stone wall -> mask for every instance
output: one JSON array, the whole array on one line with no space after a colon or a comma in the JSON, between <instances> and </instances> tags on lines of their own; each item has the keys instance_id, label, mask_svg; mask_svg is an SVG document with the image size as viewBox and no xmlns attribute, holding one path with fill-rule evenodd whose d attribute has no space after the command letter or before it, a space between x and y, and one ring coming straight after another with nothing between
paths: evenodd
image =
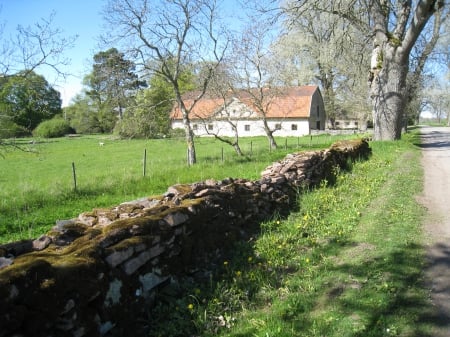
<instances>
[{"instance_id":1,"label":"stone wall","mask_svg":"<svg viewBox=\"0 0 450 337\"><path fill-rule=\"evenodd\" d=\"M298 193L303 189L316 185L324 179L332 180L336 165L344 169L354 159L367 157L371 151L365 140L337 142L327 150L291 154L263 171L259 180L253 181L229 178L221 181L209 180L203 182L170 186L165 194L123 203L115 207L84 212L74 219L58 221L51 231L35 240L21 241L0 246L0 337L38 336L110 336L143 335L138 319L149 305L155 292L181 276L205 274L215 266L215 262L238 240L244 240L258 232L258 225L276 214L287 214L295 203Z\"/></svg>"}]
</instances>

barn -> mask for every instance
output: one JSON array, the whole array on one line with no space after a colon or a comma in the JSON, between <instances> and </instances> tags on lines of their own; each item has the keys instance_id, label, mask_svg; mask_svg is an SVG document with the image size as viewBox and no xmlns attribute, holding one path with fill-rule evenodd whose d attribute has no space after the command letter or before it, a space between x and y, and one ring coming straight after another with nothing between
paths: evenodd
<instances>
[{"instance_id":1,"label":"barn","mask_svg":"<svg viewBox=\"0 0 450 337\"><path fill-rule=\"evenodd\" d=\"M264 116L270 130L275 130L274 135L283 137L290 136L300 136L309 134L311 130L323 130L325 126L325 112L323 99L318 86L297 86L295 87L271 88L250 91L246 90L229 92L224 95L206 95L196 102L189 115L193 132L197 136L234 136L236 131L240 137L264 136ZM184 128L181 111L176 106L171 113L171 125L172 129ZM184 96L184 102L187 108L191 108L198 93L191 92Z\"/></svg>"}]
</instances>

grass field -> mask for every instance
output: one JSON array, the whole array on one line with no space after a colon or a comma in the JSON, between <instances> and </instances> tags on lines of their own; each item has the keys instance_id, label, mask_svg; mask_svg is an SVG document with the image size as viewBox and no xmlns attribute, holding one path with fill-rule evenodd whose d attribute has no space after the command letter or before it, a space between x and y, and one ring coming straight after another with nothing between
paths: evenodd
<instances>
[{"instance_id":1,"label":"grass field","mask_svg":"<svg viewBox=\"0 0 450 337\"><path fill-rule=\"evenodd\" d=\"M58 219L69 219L97 207L113 206L123 202L146 196L164 193L169 186L178 183L188 183L213 178L235 177L253 179L259 178L260 172L272 162L283 157L286 153L301 150L327 147L339 137L322 136L277 139L279 146L279 150L269 152L267 140L263 138L241 138L242 150L246 156L242 158L238 158L230 146L210 138L199 138L196 143L198 164L191 167L186 166L186 145L183 139L145 140L119 140L106 136L88 136L37 141L33 145L29 139L16 140L16 144L21 146L20 150L9 147L1 149L0 166L0 243L27 238L34 238L48 231ZM144 151L146 151L146 177L143 176L143 165ZM76 191L74 184L72 164L74 162L77 184Z\"/></svg>"},{"instance_id":2,"label":"grass field","mask_svg":"<svg viewBox=\"0 0 450 337\"><path fill-rule=\"evenodd\" d=\"M242 337L246 336L357 337L382 337L387 336L432 337L430 319L433 313L423 279L424 245L421 223L424 210L417 204L415 197L422 190L422 169L420 165L420 150L413 144L419 141L414 133L404 136L402 141L372 143L373 155L368 161L355 163L351 172L342 172L333 187L326 184L299 197L299 212L292 213L287 219L275 219L261 225L261 234L256 240L238 245L232 258L223 262L222 273L208 284L185 286L184 295L173 301L166 301L149 314L152 336L213 336Z\"/></svg>"},{"instance_id":3,"label":"grass field","mask_svg":"<svg viewBox=\"0 0 450 337\"><path fill-rule=\"evenodd\" d=\"M421 223L424 212L414 198L422 190L422 173L417 133L410 133L398 142L372 142L373 155L369 160L355 163L350 172L339 172L336 184L330 186L323 182L322 187L299 196L299 209L287 218L277 218L262 224L260 235L250 242L237 243L233 256L223 262L220 272L206 284L183 284L174 298L172 293L162 293L158 306L148 314L149 336L159 336L300 337L382 337L386 336L431 337L431 324L428 319L433 313L423 284L424 244ZM33 154L17 150L6 152L0 162L0 237L3 242L40 235L51 227L56 219L69 218L96 207L109 206L147 195L163 193L169 185L212 178L219 179L226 177L258 178L262 169L289 152L307 149L328 147L336 138L321 136L316 138L288 139L287 149L283 139L278 139L280 150L269 152L265 138L242 140L242 148L248 157L236 158L231 148L223 145L211 139L197 139L198 164L192 167L185 166L185 143L179 140L128 141L97 137L64 139L24 146L32 148ZM147 177L142 177L143 149L147 149ZM72 174L72 161L76 166L78 185L74 192Z\"/></svg>"}]
</instances>

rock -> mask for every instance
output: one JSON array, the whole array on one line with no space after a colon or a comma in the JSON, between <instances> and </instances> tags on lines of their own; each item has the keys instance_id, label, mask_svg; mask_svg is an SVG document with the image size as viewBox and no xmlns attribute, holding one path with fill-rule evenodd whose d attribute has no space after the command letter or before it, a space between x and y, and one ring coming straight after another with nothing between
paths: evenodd
<instances>
[{"instance_id":1,"label":"rock","mask_svg":"<svg viewBox=\"0 0 450 337\"><path fill-rule=\"evenodd\" d=\"M13 258L0 257L0 269L4 268L12 264L14 260Z\"/></svg>"},{"instance_id":2,"label":"rock","mask_svg":"<svg viewBox=\"0 0 450 337\"><path fill-rule=\"evenodd\" d=\"M48 247L52 241L52 240L49 236L43 235L37 239L32 242L33 250L40 251Z\"/></svg>"}]
</instances>

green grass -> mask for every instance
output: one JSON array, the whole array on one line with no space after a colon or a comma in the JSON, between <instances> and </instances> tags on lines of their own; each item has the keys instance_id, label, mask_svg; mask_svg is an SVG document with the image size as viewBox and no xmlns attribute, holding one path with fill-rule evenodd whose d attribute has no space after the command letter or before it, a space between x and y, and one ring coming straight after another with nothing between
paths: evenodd
<instances>
[{"instance_id":1,"label":"green grass","mask_svg":"<svg viewBox=\"0 0 450 337\"><path fill-rule=\"evenodd\" d=\"M261 224L261 233L251 241L238 243L233 254L225 258L218 272L206 284L187 282L160 294L155 308L149 314L150 336L278 336L336 336L388 336L431 337L431 325L426 318L433 315L423 284L424 249L421 223L424 212L415 199L422 189L422 170L420 164L420 150L412 144L418 141L416 132L404 136L400 142L372 142L373 155L369 160L355 163L349 172L337 172L336 183L331 186L324 181L322 187L299 195L299 209L286 218L275 217L272 221ZM0 228L2 241L36 236L51 227L56 219L72 217L92 208L108 206L147 195L163 193L171 184L227 177L258 178L262 169L288 152L310 148L310 138L288 139L288 147L284 150L284 139L279 140L280 150L268 152L266 139L242 139L242 147L249 157L237 158L229 147L224 147L224 162L221 155L222 144L210 139L198 139L197 146L199 164L189 168L184 164L185 142L174 140L140 141L122 141L92 137L84 137L77 139L58 139L53 142L36 144L38 152L33 154L16 151L7 152L0 162ZM337 138L322 136L313 139L311 148L326 147ZM79 191L73 192L71 162L76 163ZM148 155L147 176L142 178L142 156L145 147ZM249 155L251 140L254 154ZM106 146L98 147L99 138Z\"/></svg>"},{"instance_id":2,"label":"green grass","mask_svg":"<svg viewBox=\"0 0 450 337\"><path fill-rule=\"evenodd\" d=\"M431 326L426 317L432 316L432 311L423 282L424 249L421 222L424 212L414 198L422 189L422 170L420 164L420 150L412 144L417 141L417 133L404 136L402 141L372 143L373 155L370 160L356 163L350 172L338 172L337 183L330 187L324 182L322 187L299 197L299 212L292 213L287 219L275 219L262 225L261 234L255 241L238 244L234 256L223 262L221 273L206 285L186 285L175 302L165 299L150 315L151 336L267 336L325 336L330 337L355 336L401 336L420 337L431 336Z\"/></svg>"},{"instance_id":3,"label":"green grass","mask_svg":"<svg viewBox=\"0 0 450 337\"><path fill-rule=\"evenodd\" d=\"M238 158L231 147L210 138L200 138L196 140L198 164L191 167L186 166L186 146L184 140L176 139L154 140L118 140L108 136L91 136L42 140L30 145L30 139L14 140L22 149L2 146L0 150L0 243L21 239L34 238L48 231L58 219L70 219L85 211L100 207L107 207L138 198L163 193L173 184L200 181L211 178L218 179L233 177L253 179L259 178L261 171L272 162L281 158L287 153L304 149L311 149L327 147L339 137L321 136L277 139L280 149L276 151L269 151L267 140L263 138L241 138L241 147L246 157ZM147 151L146 177L143 177L143 164L144 150ZM77 180L77 189L75 192L72 171L72 164L74 162ZM103 142L105 146L99 146L99 142Z\"/></svg>"}]
</instances>

